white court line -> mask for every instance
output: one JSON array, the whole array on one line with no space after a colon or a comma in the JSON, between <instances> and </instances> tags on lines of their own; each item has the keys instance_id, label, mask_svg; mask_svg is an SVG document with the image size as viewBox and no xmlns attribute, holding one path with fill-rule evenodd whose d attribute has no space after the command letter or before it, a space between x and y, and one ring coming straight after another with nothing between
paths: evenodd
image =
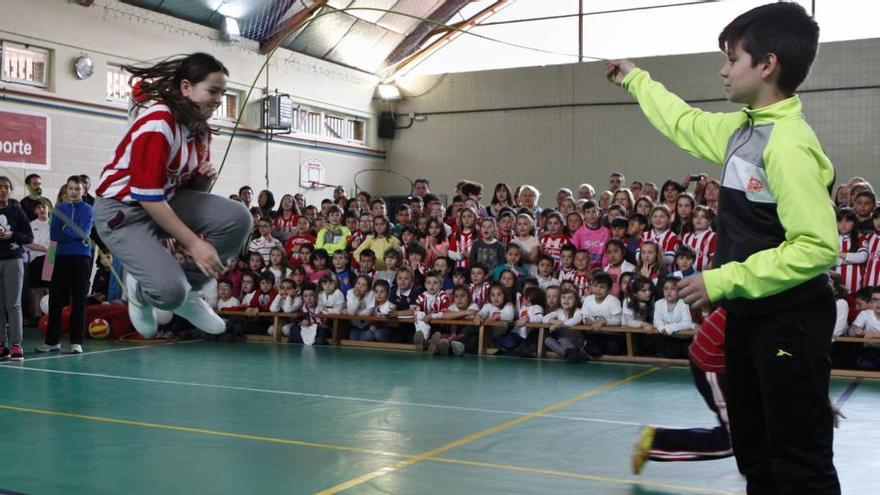
<instances>
[{"instance_id":1,"label":"white court line","mask_svg":"<svg viewBox=\"0 0 880 495\"><path fill-rule=\"evenodd\" d=\"M80 354L64 353L60 351L47 353L48 355L36 358L25 358L25 362L30 362L46 360L59 359L73 357L81 357L91 355L125 351L136 349L162 347L172 345L172 343L161 343L126 347L96 351L84 352ZM7 362L0 363L0 367L21 367L20 362L5 361ZM197 340L184 341L173 343L174 345L195 342L201 342ZM37 354L34 350L32 353Z\"/></svg>"},{"instance_id":2,"label":"white court line","mask_svg":"<svg viewBox=\"0 0 880 495\"><path fill-rule=\"evenodd\" d=\"M529 412L500 410L435 404L373 399L354 397L258 388L188 382L93 373L35 368L24 366L6 366L3 368L59 374L141 382L216 389L301 397L369 403L381 405L415 407L495 414L519 417L531 415ZM643 426L645 423L610 420L606 419L547 414L540 417L574 421L603 423L630 426ZM680 426L656 425L671 428L681 428Z\"/></svg>"}]
</instances>

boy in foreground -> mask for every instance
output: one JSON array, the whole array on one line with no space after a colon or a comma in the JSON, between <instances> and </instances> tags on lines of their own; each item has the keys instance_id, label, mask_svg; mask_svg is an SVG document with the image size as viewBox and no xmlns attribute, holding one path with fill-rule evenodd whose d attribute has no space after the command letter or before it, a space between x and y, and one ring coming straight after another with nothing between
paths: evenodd
<instances>
[{"instance_id":1,"label":"boy in foreground","mask_svg":"<svg viewBox=\"0 0 880 495\"><path fill-rule=\"evenodd\" d=\"M606 61L607 77L634 95L651 124L689 154L723 165L717 250L713 268L679 282L681 294L692 307L718 301L728 311L726 357L731 438L739 469L746 477L748 494L840 494L840 489L832 459L833 415L828 396L831 338L835 317L835 303L824 272L835 263L837 249L835 213L829 198L835 172L812 130L803 119L796 89L805 79L817 52L819 28L802 7L792 3L777 3L760 6L736 18L719 35L719 46L728 58L720 72L729 101L746 105L736 113L707 113L691 107L628 60Z\"/></svg>"}]
</instances>

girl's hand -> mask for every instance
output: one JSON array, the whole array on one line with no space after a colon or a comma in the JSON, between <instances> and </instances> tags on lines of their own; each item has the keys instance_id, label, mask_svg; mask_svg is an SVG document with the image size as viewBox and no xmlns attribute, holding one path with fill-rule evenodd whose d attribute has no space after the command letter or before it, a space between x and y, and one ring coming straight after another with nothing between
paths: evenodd
<instances>
[{"instance_id":1,"label":"girl's hand","mask_svg":"<svg viewBox=\"0 0 880 495\"><path fill-rule=\"evenodd\" d=\"M422 320L425 323L430 323L432 319L431 315L430 314L426 314Z\"/></svg>"},{"instance_id":2,"label":"girl's hand","mask_svg":"<svg viewBox=\"0 0 880 495\"><path fill-rule=\"evenodd\" d=\"M5 240L11 239L13 233L11 229L2 229L2 231L0 231L0 239Z\"/></svg>"},{"instance_id":3,"label":"girl's hand","mask_svg":"<svg viewBox=\"0 0 880 495\"><path fill-rule=\"evenodd\" d=\"M643 322L641 326L642 329L649 331L654 330L654 328L652 324L645 322Z\"/></svg>"},{"instance_id":4,"label":"girl's hand","mask_svg":"<svg viewBox=\"0 0 880 495\"><path fill-rule=\"evenodd\" d=\"M214 278L224 270L224 267L220 260L216 249L209 243L203 240L199 239L188 249L190 255L203 274Z\"/></svg>"},{"instance_id":5,"label":"girl's hand","mask_svg":"<svg viewBox=\"0 0 880 495\"><path fill-rule=\"evenodd\" d=\"M245 312L248 316L254 316L259 313L259 308L256 308L250 307L246 309Z\"/></svg>"},{"instance_id":6,"label":"girl's hand","mask_svg":"<svg viewBox=\"0 0 880 495\"><path fill-rule=\"evenodd\" d=\"M525 319L521 319L523 318L516 320L515 325L517 327L522 327L524 326L529 322Z\"/></svg>"}]
</instances>

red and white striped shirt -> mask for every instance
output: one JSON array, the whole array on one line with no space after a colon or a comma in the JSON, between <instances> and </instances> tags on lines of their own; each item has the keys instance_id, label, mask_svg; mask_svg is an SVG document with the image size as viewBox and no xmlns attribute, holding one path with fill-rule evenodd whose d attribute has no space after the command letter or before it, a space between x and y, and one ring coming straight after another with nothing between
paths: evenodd
<instances>
[{"instance_id":1,"label":"red and white striped shirt","mask_svg":"<svg viewBox=\"0 0 880 495\"><path fill-rule=\"evenodd\" d=\"M556 278L561 282L570 280L574 280L573 279L577 271L577 269L573 267L566 269L564 267L560 267L557 273Z\"/></svg>"},{"instance_id":2,"label":"red and white striped shirt","mask_svg":"<svg viewBox=\"0 0 880 495\"><path fill-rule=\"evenodd\" d=\"M140 112L134 119L116 149L111 163L107 165L102 173L95 194L102 198L119 200L124 203L168 201L172 199L177 189L187 185L198 172L199 165L210 160L210 134L198 138L190 136L189 129L176 121L169 108L163 103L154 103Z\"/></svg>"},{"instance_id":3,"label":"red and white striped shirt","mask_svg":"<svg viewBox=\"0 0 880 495\"><path fill-rule=\"evenodd\" d=\"M680 242L677 236L670 229L663 232L656 232L653 228L643 233L641 237L642 242L650 240L657 242L660 247L661 253L660 252L661 257L665 255L674 256Z\"/></svg>"},{"instance_id":4,"label":"red and white striped shirt","mask_svg":"<svg viewBox=\"0 0 880 495\"><path fill-rule=\"evenodd\" d=\"M571 239L565 234L545 234L540 237L540 245L541 243L543 253L548 255L558 262L561 256L562 247L567 244L571 243Z\"/></svg>"},{"instance_id":5,"label":"red and white striped shirt","mask_svg":"<svg viewBox=\"0 0 880 495\"><path fill-rule=\"evenodd\" d=\"M272 230L276 232L287 233L297 231L297 224L299 217L294 213L287 219L284 218L283 213L278 213L274 219Z\"/></svg>"},{"instance_id":6,"label":"red and white striped shirt","mask_svg":"<svg viewBox=\"0 0 880 495\"><path fill-rule=\"evenodd\" d=\"M469 253L474 241L474 235L476 231L474 229L464 232L458 232L449 239L449 250L459 253L463 258L455 263L456 267L467 267L469 264Z\"/></svg>"},{"instance_id":7,"label":"red and white striped shirt","mask_svg":"<svg viewBox=\"0 0 880 495\"><path fill-rule=\"evenodd\" d=\"M865 286L874 287L880 285L880 232L874 232L869 235L864 237L862 243L862 247L868 251L868 260L865 269L863 282Z\"/></svg>"},{"instance_id":8,"label":"red and white striped shirt","mask_svg":"<svg viewBox=\"0 0 880 495\"><path fill-rule=\"evenodd\" d=\"M445 291L439 291L436 295L432 296L426 292L422 292L416 299L416 304L419 308L419 310L429 315L446 312L449 308L450 304L450 297Z\"/></svg>"},{"instance_id":9,"label":"red and white striped shirt","mask_svg":"<svg viewBox=\"0 0 880 495\"><path fill-rule=\"evenodd\" d=\"M585 272L579 272L575 271L571 278L572 283L576 286L578 291L581 298L591 295L590 284L591 278L591 274L589 271Z\"/></svg>"},{"instance_id":10,"label":"red and white striped shirt","mask_svg":"<svg viewBox=\"0 0 880 495\"><path fill-rule=\"evenodd\" d=\"M490 282L485 282L479 285L471 283L469 287L471 292L472 302L476 305L481 306L485 303L488 296L490 286Z\"/></svg>"},{"instance_id":11,"label":"red and white striped shirt","mask_svg":"<svg viewBox=\"0 0 880 495\"><path fill-rule=\"evenodd\" d=\"M841 274L845 288L848 294L852 294L859 290L862 286L862 277L865 264L846 263L844 260L838 259L838 263L835 266L835 271ZM839 239L840 253L849 253L851 248L851 240L849 235L840 235ZM854 253L860 251L868 251L862 243L856 251L851 251Z\"/></svg>"},{"instance_id":12,"label":"red and white striped shirt","mask_svg":"<svg viewBox=\"0 0 880 495\"><path fill-rule=\"evenodd\" d=\"M701 233L688 233L683 235L682 242L693 248L697 255L694 267L698 271L703 271L713 258L716 250L716 241L717 237L715 232L709 229Z\"/></svg>"},{"instance_id":13,"label":"red and white striped shirt","mask_svg":"<svg viewBox=\"0 0 880 495\"><path fill-rule=\"evenodd\" d=\"M724 348L726 328L726 309L718 308L714 312L704 319L689 348L689 358L697 367L706 372L725 373L725 359Z\"/></svg>"}]
</instances>

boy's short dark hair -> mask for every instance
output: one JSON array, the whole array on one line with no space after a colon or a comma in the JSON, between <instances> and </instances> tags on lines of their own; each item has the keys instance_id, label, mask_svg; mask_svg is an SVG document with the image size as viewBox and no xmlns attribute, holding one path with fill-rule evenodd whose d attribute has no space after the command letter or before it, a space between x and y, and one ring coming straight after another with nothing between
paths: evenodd
<instances>
[{"instance_id":1,"label":"boy's short dark hair","mask_svg":"<svg viewBox=\"0 0 880 495\"><path fill-rule=\"evenodd\" d=\"M378 279L373 282L373 289L375 289L380 286L385 288L386 291L390 292L390 285L388 281L383 279Z\"/></svg>"},{"instance_id":2,"label":"boy's short dark hair","mask_svg":"<svg viewBox=\"0 0 880 495\"><path fill-rule=\"evenodd\" d=\"M423 203L426 205L430 204L434 202L442 202L438 194L428 192L422 198Z\"/></svg>"},{"instance_id":3,"label":"boy's short dark hair","mask_svg":"<svg viewBox=\"0 0 880 495\"><path fill-rule=\"evenodd\" d=\"M522 251L522 247L521 245L517 243L512 242L507 245L505 252L507 252L511 250L511 249L515 249L521 251Z\"/></svg>"},{"instance_id":4,"label":"boy's short dark hair","mask_svg":"<svg viewBox=\"0 0 880 495\"><path fill-rule=\"evenodd\" d=\"M427 255L426 249L422 245L421 243L413 241L407 245L407 257L411 254L420 254L424 260Z\"/></svg>"},{"instance_id":5,"label":"boy's short dark hair","mask_svg":"<svg viewBox=\"0 0 880 495\"><path fill-rule=\"evenodd\" d=\"M311 282L307 282L303 284L301 289L301 293L305 293L307 291L317 292L318 291L317 286L315 283Z\"/></svg>"},{"instance_id":6,"label":"boy's short dark hair","mask_svg":"<svg viewBox=\"0 0 880 495\"><path fill-rule=\"evenodd\" d=\"M376 255L373 250L368 248L361 251L360 256L362 258L364 257L376 259Z\"/></svg>"},{"instance_id":7,"label":"boy's short dark hair","mask_svg":"<svg viewBox=\"0 0 880 495\"><path fill-rule=\"evenodd\" d=\"M281 281L281 285L288 284L294 287L296 287L296 283L294 280L287 278Z\"/></svg>"},{"instance_id":8,"label":"boy's short dark hair","mask_svg":"<svg viewBox=\"0 0 880 495\"><path fill-rule=\"evenodd\" d=\"M643 214L639 213L635 213L631 218L630 216L629 221L635 221L643 226L647 226L648 225L648 221L647 217Z\"/></svg>"},{"instance_id":9,"label":"boy's short dark hair","mask_svg":"<svg viewBox=\"0 0 880 495\"><path fill-rule=\"evenodd\" d=\"M440 272L436 270L429 270L426 275L425 278L435 278L442 279L442 276Z\"/></svg>"},{"instance_id":10,"label":"boy's short dark hair","mask_svg":"<svg viewBox=\"0 0 880 495\"><path fill-rule=\"evenodd\" d=\"M571 243L567 243L562 246L560 252L567 252L576 253L577 251L577 247L573 244Z\"/></svg>"},{"instance_id":11,"label":"boy's short dark hair","mask_svg":"<svg viewBox=\"0 0 880 495\"><path fill-rule=\"evenodd\" d=\"M268 281L273 284L275 283L275 278L274 274L270 271L265 271L260 274L258 281L260 283L264 281Z\"/></svg>"},{"instance_id":12,"label":"boy's short dark hair","mask_svg":"<svg viewBox=\"0 0 880 495\"><path fill-rule=\"evenodd\" d=\"M338 205L334 204L333 204L328 208L327 212L329 216L330 213L337 213L342 214L342 210Z\"/></svg>"},{"instance_id":13,"label":"boy's short dark hair","mask_svg":"<svg viewBox=\"0 0 880 495\"><path fill-rule=\"evenodd\" d=\"M627 229L629 224L629 220L625 218L621 217L620 217L613 219L610 225L612 229L614 228L618 228Z\"/></svg>"},{"instance_id":14,"label":"boy's short dark hair","mask_svg":"<svg viewBox=\"0 0 880 495\"><path fill-rule=\"evenodd\" d=\"M541 263L543 261L549 261L550 263L555 265L555 259L551 256L546 254L542 254L537 257L536 261L536 265Z\"/></svg>"},{"instance_id":15,"label":"boy's short dark hair","mask_svg":"<svg viewBox=\"0 0 880 495\"><path fill-rule=\"evenodd\" d=\"M469 273L474 269L478 269L482 270L485 275L488 275L490 272L489 268L486 264L481 262L476 262L478 263L471 264L469 267Z\"/></svg>"},{"instance_id":16,"label":"boy's short dark hair","mask_svg":"<svg viewBox=\"0 0 880 495\"><path fill-rule=\"evenodd\" d=\"M868 197L875 205L876 203L876 196L872 191L868 190L864 190L857 193L853 199L854 200L859 198L860 197Z\"/></svg>"},{"instance_id":17,"label":"boy's short dark hair","mask_svg":"<svg viewBox=\"0 0 880 495\"><path fill-rule=\"evenodd\" d=\"M469 279L469 269L464 267L455 267L452 271L452 275L453 277L458 276L464 277L465 279Z\"/></svg>"},{"instance_id":18,"label":"boy's short dark hair","mask_svg":"<svg viewBox=\"0 0 880 495\"><path fill-rule=\"evenodd\" d=\"M412 196L408 198L408 202L410 205L415 204L423 205L424 204L423 199L417 196Z\"/></svg>"},{"instance_id":19,"label":"boy's short dark hair","mask_svg":"<svg viewBox=\"0 0 880 495\"><path fill-rule=\"evenodd\" d=\"M864 301L870 301L872 288L873 287L867 286L861 288L854 293L854 299L860 299Z\"/></svg>"},{"instance_id":20,"label":"boy's short dark hair","mask_svg":"<svg viewBox=\"0 0 880 495\"><path fill-rule=\"evenodd\" d=\"M406 212L411 210L410 206L406 203L402 203L397 206L396 211L397 213Z\"/></svg>"},{"instance_id":21,"label":"boy's short dark hair","mask_svg":"<svg viewBox=\"0 0 880 495\"><path fill-rule=\"evenodd\" d=\"M691 246L687 245L679 245L675 253L675 259L678 259L680 257L691 258L689 259L696 260L696 252Z\"/></svg>"},{"instance_id":22,"label":"boy's short dark hair","mask_svg":"<svg viewBox=\"0 0 880 495\"><path fill-rule=\"evenodd\" d=\"M387 249L383 255L383 260L393 256L400 264L403 260L403 251L398 247Z\"/></svg>"},{"instance_id":23,"label":"boy's short dark hair","mask_svg":"<svg viewBox=\"0 0 880 495\"><path fill-rule=\"evenodd\" d=\"M777 85L784 93L793 94L800 84L805 80L817 53L819 38L819 27L802 6L793 2L780 2L760 6L742 14L736 18L721 31L718 38L719 48L726 53L738 44L752 57L752 68L769 54L774 54L778 60L779 74Z\"/></svg>"},{"instance_id":24,"label":"boy's short dark hair","mask_svg":"<svg viewBox=\"0 0 880 495\"><path fill-rule=\"evenodd\" d=\"M218 281L218 287L221 285L228 285L230 288L233 287L233 283L228 279L222 279Z\"/></svg>"},{"instance_id":25,"label":"boy's short dark hair","mask_svg":"<svg viewBox=\"0 0 880 495\"><path fill-rule=\"evenodd\" d=\"M313 259L317 258L321 258L325 260L325 261L329 259L329 255L326 249L317 249L313 251L312 256Z\"/></svg>"},{"instance_id":26,"label":"boy's short dark hair","mask_svg":"<svg viewBox=\"0 0 880 495\"><path fill-rule=\"evenodd\" d=\"M382 198L378 197L373 199L370 201L370 205L371 209L375 204L378 204L387 205L386 201Z\"/></svg>"},{"instance_id":27,"label":"boy's short dark hair","mask_svg":"<svg viewBox=\"0 0 880 495\"><path fill-rule=\"evenodd\" d=\"M330 204L334 202L332 200L328 198L323 198L321 202L321 206L322 206L326 204Z\"/></svg>"},{"instance_id":28,"label":"boy's short dark hair","mask_svg":"<svg viewBox=\"0 0 880 495\"><path fill-rule=\"evenodd\" d=\"M596 208L598 208L598 204L596 201L592 200L586 200L588 201L584 202L581 208L582 210L586 210Z\"/></svg>"},{"instance_id":29,"label":"boy's short dark hair","mask_svg":"<svg viewBox=\"0 0 880 495\"><path fill-rule=\"evenodd\" d=\"M82 185L83 181L80 175L72 175L67 178L66 183L68 183L72 182L76 184Z\"/></svg>"},{"instance_id":30,"label":"boy's short dark hair","mask_svg":"<svg viewBox=\"0 0 880 495\"><path fill-rule=\"evenodd\" d=\"M603 285L610 289L613 285L613 280L611 275L604 271L600 271L593 274L592 278L592 282L598 285Z\"/></svg>"}]
</instances>

